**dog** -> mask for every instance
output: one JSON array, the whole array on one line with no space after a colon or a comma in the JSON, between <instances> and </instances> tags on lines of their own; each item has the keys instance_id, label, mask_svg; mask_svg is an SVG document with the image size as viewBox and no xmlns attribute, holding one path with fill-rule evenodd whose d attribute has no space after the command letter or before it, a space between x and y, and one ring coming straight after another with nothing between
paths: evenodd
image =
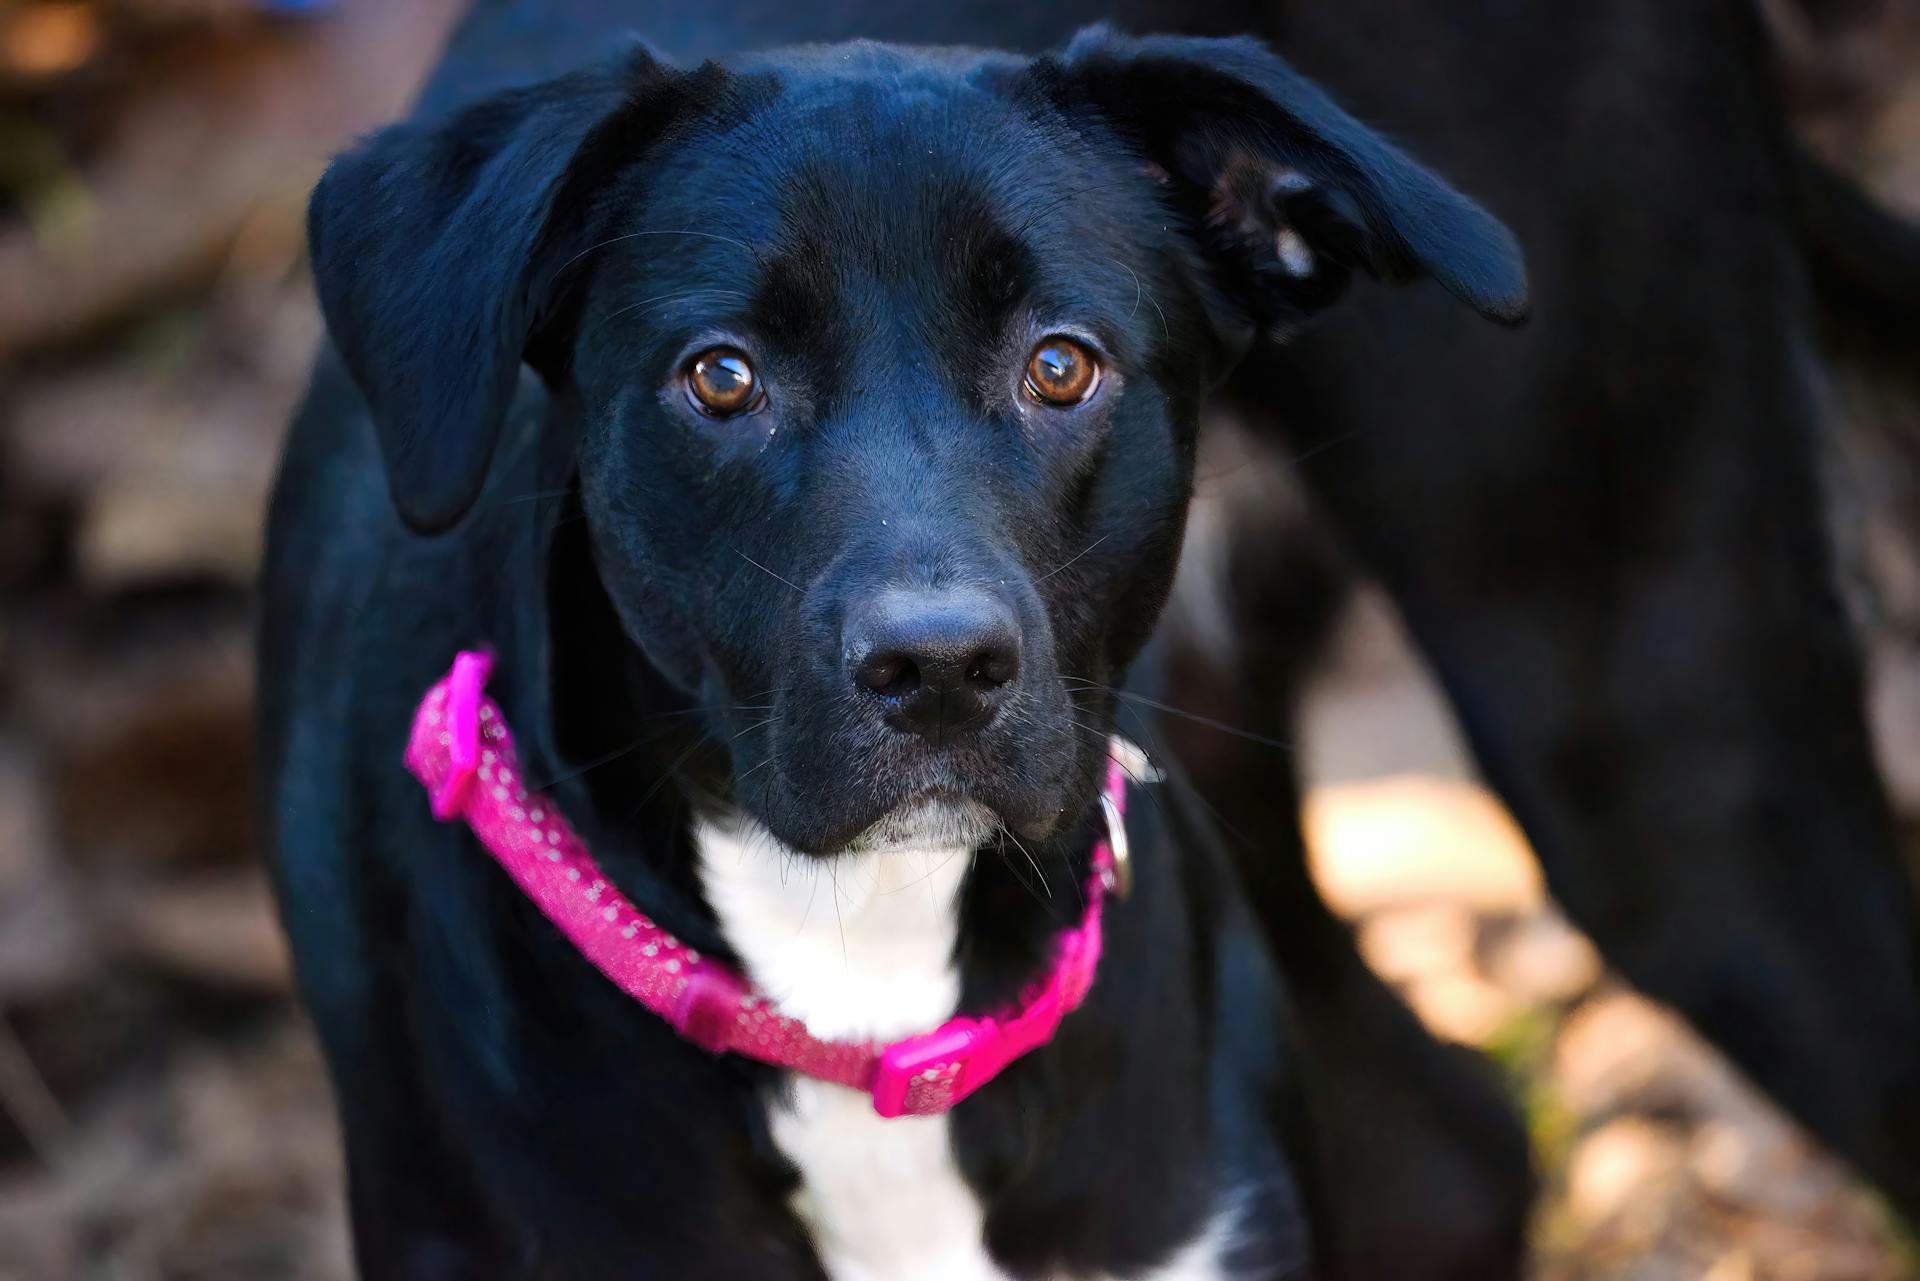
<instances>
[{"instance_id":1,"label":"dog","mask_svg":"<svg viewBox=\"0 0 1920 1281\"><path fill-rule=\"evenodd\" d=\"M1188 721L1120 717L1170 779L1132 792L1127 823L1142 884L1109 925L1181 888L1189 975L1234 975L1236 999L1199 996L1179 1011L1214 1028L1206 1071L1265 1082L1225 1109L1259 1139L1213 1166L1243 1176L1201 1209L1110 1171L1113 1152L1150 1148L1179 1108L1128 1105L1129 1137L1066 1142L1042 1117L1086 1066L1045 1068L1088 1030L1133 1027L1108 1001L1128 945L1117 940L1086 1008L950 1118L954 1178L921 1178L947 1149L920 1139L911 1204L795 1133L802 1097L833 1092L689 1048L593 972L459 828L434 825L398 758L416 705L461 647L492 646L495 693L527 761L631 898L712 952L745 919L798 940L763 956L820 1026L850 1029L880 1004L876 968L920 974L929 1015L993 1004L1079 905L1098 745L1117 713L1094 686L1135 685L1265 739L1287 736L1298 685L1355 568L1385 584L1455 703L1480 762L1528 831L1556 897L1636 985L1671 1002L1909 1212L1916 1207L1914 922L1859 717L1857 659L1832 592L1813 463L1814 297L1920 298L1912 235L1790 147L1780 122L1764 31L1744 0L1681 7L1615 0L1583 10L1360 0L1344 5L654 6L603 0L482 0L455 38L414 119L340 164L315 200L316 270L333 338L292 438L273 513L262 627L262 728L281 903L342 1106L361 1268L369 1275L935 1275L826 1227L837 1195L867 1227L961 1223L963 1270L1311 1269L1331 1278L1514 1276L1530 1190L1526 1140L1483 1064L1433 1041L1366 969L1304 875L1289 761ZM790 121L792 78L818 86L832 69L737 51L866 36L914 44L1069 50L1075 29L1108 16L1128 30L1260 37L1511 225L1528 249L1534 317L1524 330L1480 324L1458 302L1514 320L1518 297L1358 228L1377 212L1302 164L1218 163L1259 104L1236 103L1180 150L1191 85L1095 111L1135 172L1076 191L1035 156L1029 179L1061 184L1058 253L1158 199L1193 259L1177 269L1119 252L1102 256L1128 323L1195 371L1168 419L1224 409L1276 465L1292 457L1314 519L1306 535L1265 508L1239 509L1180 572L1212 576L1210 632L1176 608L1155 645L1131 663L1163 599L1181 503L1142 489L1155 528L1048 544L1049 516L1016 520L997 549L1033 592L983 610L1022 635L1020 691L953 760L987 801L944 796L853 835L900 777L788 674L705 691L709 663L737 678L810 628L817 658L831 623L780 621L817 587L804 560L839 539L898 537L885 494L828 501L803 530L773 522L814 485L701 487L781 457L780 414L822 368L708 372L782 406L643 476L592 423L683 408L593 399L580 380L622 352L591 339L613 306L643 335L707 304L768 247L738 219L777 202L676 117L567 136L595 161L650 148L714 187L564 188L527 164L576 92L619 99L603 63L618 32L641 30L701 82L770 160L804 143L894 166L891 191L824 193L784 234L855 206L787 297L830 296L847 266L825 252L929 215L896 203L937 157ZM1025 489L976 449L982 490L945 488L960 461L886 475L968 531L936 539L947 572L983 588L978 538ZM959 917L898 952L881 882L912 862L937 906L963 863ZM858 49L835 54L928 101L953 56ZM561 198L640 242L570 244L520 201ZM868 338L949 294L925 277L840 325ZM712 506L760 531L712 564ZM1128 1052L1164 1072L1193 1047L1176 1030ZM878 1122L852 1107L845 1132L893 1142L916 1119ZM1069 819L1038 841L1050 760ZM1035 748L1054 712L1081 723L1073 750ZM1029 699L1048 666L1075 691L1050 710ZM814 717L778 750L763 716ZM878 561L834 587L850 599L891 571ZM880 407L908 394L860 375L853 385ZM1261 289L1217 294L1217 279L1223 262ZM930 383L914 421L955 413ZM835 324L796 305L790 323L811 336ZM953 309L942 333L976 334L976 312ZM621 200L672 219L620 225ZM675 638L774 636L713 650ZM814 771L784 799L769 773ZM615 508L614 475L648 496ZM1104 627L1104 664L1078 664Z\"/></svg>"},{"instance_id":2,"label":"dog","mask_svg":"<svg viewBox=\"0 0 1920 1281\"><path fill-rule=\"evenodd\" d=\"M1502 223L1354 119L1257 41L1085 31L1041 56L853 41L677 62L584 25L562 39L491 10L461 37L421 111L334 162L311 201L311 260L331 340L274 491L264 589L262 719L278 897L340 1104L358 1265L366 1277L1299 1277L1312 1275L1287 985L1191 793L1112 740L1117 687L1153 631L1177 563L1204 402L1244 354L1335 308L1353 277L1433 284L1465 314L1513 325L1527 309L1520 250ZM956 1096L915 1112L894 1050L964 1014L1009 1030L943 1079ZM758 1018L836 1063L888 1044L870 1081L727 1038ZM473 32L515 32L532 81L502 88L464 62L500 50Z\"/></svg>"}]
</instances>

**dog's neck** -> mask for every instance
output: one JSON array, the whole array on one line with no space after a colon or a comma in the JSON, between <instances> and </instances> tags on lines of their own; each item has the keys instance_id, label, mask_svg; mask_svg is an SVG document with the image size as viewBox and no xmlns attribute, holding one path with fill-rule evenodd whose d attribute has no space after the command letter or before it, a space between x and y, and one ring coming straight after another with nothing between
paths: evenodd
<instances>
[{"instance_id":1,"label":"dog's neck","mask_svg":"<svg viewBox=\"0 0 1920 1281\"><path fill-rule=\"evenodd\" d=\"M784 846L751 819L696 820L695 835L700 881L724 936L759 989L782 1011L805 1022L812 1035L839 1040L891 1040L925 1031L954 1014L962 993L956 954L962 890L980 841L974 823L930 812L904 843L848 852L826 860L802 855Z\"/></svg>"}]
</instances>

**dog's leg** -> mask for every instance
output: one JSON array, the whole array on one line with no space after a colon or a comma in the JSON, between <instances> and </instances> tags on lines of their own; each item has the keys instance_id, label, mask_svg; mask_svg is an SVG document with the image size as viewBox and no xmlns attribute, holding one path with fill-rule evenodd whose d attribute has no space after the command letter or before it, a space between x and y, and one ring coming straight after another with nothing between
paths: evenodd
<instances>
[{"instance_id":1,"label":"dog's leg","mask_svg":"<svg viewBox=\"0 0 1920 1281\"><path fill-rule=\"evenodd\" d=\"M1555 896L1631 980L1680 1009L1763 1086L1913 1212L1920 1212L1920 1012L1915 917L1862 726L1858 668L1828 578L1799 329L1807 313L1772 54L1753 5L1606 3L1582 17L1617 38L1569 44L1563 24L1394 0L1340 6L1284 5L1269 35L1352 106L1385 122L1508 219L1527 248L1536 308L1530 327L1506 334L1463 327L1438 299L1361 288L1322 324L1250 359L1240 390L1286 426L1317 506L1359 561L1385 581L1452 698L1483 768L1528 830ZM1499 81L1505 101L1553 102L1550 111L1488 114L1475 86ZM1854 236L1849 254L1866 265L1882 238ZM1700 102L1717 103L1712 128L1701 127Z\"/></svg>"},{"instance_id":2,"label":"dog's leg","mask_svg":"<svg viewBox=\"0 0 1920 1281\"><path fill-rule=\"evenodd\" d=\"M1800 352L1783 331L1781 299L1731 291L1713 318L1664 315L1654 338L1605 326L1460 340L1441 362L1402 359L1385 381L1394 333L1332 327L1251 368L1241 390L1333 443L1305 469L1318 508L1388 586L1451 697L1482 767L1527 830L1556 899L1634 984L1677 1007L1764 1088L1912 1212L1920 1211L1920 1004L1913 895L1899 862L1863 722L1859 665L1831 580ZM1570 344L1580 352L1545 381L1515 371L1546 366ZM1416 313L1401 323L1421 333L1445 321Z\"/></svg>"},{"instance_id":3,"label":"dog's leg","mask_svg":"<svg viewBox=\"0 0 1920 1281\"><path fill-rule=\"evenodd\" d=\"M346 1148L349 1208L356 1265L362 1281L497 1281L521 1274L512 1251L498 1236L504 1216L490 1212L434 1124L430 1095L397 1050L406 1040L404 1029L365 1010L349 1024L315 1012L328 1050Z\"/></svg>"},{"instance_id":4,"label":"dog's leg","mask_svg":"<svg viewBox=\"0 0 1920 1281\"><path fill-rule=\"evenodd\" d=\"M1490 1065L1468 1051L1440 1044L1358 958L1349 929L1325 907L1306 874L1292 759L1281 750L1170 713L1153 732L1185 767L1217 818L1250 900L1294 994L1300 1043L1295 1049L1305 1134L1296 1158L1309 1203L1317 1267L1331 1281L1491 1281L1519 1275L1532 1182L1527 1139ZM1289 738L1295 690L1345 594L1345 571L1274 495L1271 465L1230 456L1240 437L1216 432L1200 466L1202 494L1163 643L1170 680L1165 702L1272 740ZM1122 714L1122 729L1141 724L1137 716Z\"/></svg>"}]
</instances>

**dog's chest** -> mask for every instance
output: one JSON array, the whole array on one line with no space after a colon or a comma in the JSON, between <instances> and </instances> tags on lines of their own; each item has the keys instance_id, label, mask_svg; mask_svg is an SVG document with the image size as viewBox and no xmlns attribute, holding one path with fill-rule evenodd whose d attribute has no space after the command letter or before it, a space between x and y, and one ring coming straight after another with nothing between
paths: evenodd
<instances>
[{"instance_id":1,"label":"dog's chest","mask_svg":"<svg viewBox=\"0 0 1920 1281\"><path fill-rule=\"evenodd\" d=\"M959 890L972 858L965 847L843 855L826 863L794 855L757 829L698 829L701 880L726 937L757 984L782 1010L804 1020L815 1035L836 1039L896 1039L932 1028L954 1013L961 983L953 961ZM825 1271L835 1281L1009 1281L984 1246L984 1207L955 1164L947 1116L881 1118L865 1095L828 1083L794 1076L786 1098L769 1103L769 1130L776 1143L801 1174L791 1208L808 1228ZM1146 1276L1146 1281L1218 1281L1229 1224L1225 1214Z\"/></svg>"},{"instance_id":2,"label":"dog's chest","mask_svg":"<svg viewBox=\"0 0 1920 1281\"><path fill-rule=\"evenodd\" d=\"M793 855L760 832L700 830L701 879L726 936L761 989L784 1011L804 1020L813 1034L835 1039L897 1039L935 1026L953 1014L960 980L953 964L957 896L971 859L965 849L848 854L826 863ZM770 1133L802 1175L793 1209L808 1226L826 1271L837 1281L925 1278L929 1281L998 1281L1002 1276L982 1247L983 1209L953 1163L947 1117L880 1118L865 1096L832 1084L794 1077L789 1102L770 1104Z\"/></svg>"}]
</instances>

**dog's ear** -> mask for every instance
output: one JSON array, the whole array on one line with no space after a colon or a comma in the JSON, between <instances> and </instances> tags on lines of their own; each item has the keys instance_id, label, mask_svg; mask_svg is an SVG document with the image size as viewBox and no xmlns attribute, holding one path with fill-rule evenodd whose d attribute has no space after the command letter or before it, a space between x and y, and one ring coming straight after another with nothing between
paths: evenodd
<instances>
[{"instance_id":1,"label":"dog's ear","mask_svg":"<svg viewBox=\"0 0 1920 1281\"><path fill-rule=\"evenodd\" d=\"M1043 88L1069 118L1092 111L1171 184L1175 201L1190 215L1221 271L1221 284L1267 328L1277 329L1334 301L1355 268L1393 282L1429 276L1485 317L1512 325L1527 317L1528 290L1520 246L1502 223L1342 110L1321 90L1254 39L1132 38L1096 26L1082 32L1061 56L1035 65Z\"/></svg>"},{"instance_id":2,"label":"dog's ear","mask_svg":"<svg viewBox=\"0 0 1920 1281\"><path fill-rule=\"evenodd\" d=\"M372 410L396 508L411 528L428 533L448 528L472 505L484 482L500 423L511 402L523 358L550 377L566 346L552 332L567 303L570 264L591 247L602 219L593 190L610 172L637 159L686 102L690 79L638 49L614 63L485 99L441 120L405 123L381 130L335 161L318 184L309 206L309 240L317 290L331 335Z\"/></svg>"}]
</instances>

